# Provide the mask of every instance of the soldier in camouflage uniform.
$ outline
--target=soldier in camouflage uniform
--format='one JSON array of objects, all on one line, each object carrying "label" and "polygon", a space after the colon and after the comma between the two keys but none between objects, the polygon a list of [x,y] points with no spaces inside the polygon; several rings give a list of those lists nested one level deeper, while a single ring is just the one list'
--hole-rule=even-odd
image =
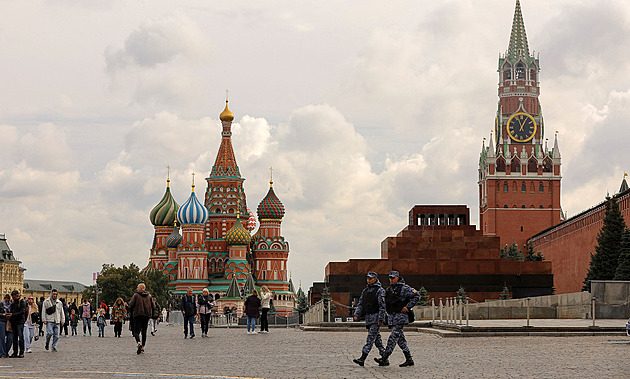
[{"label": "soldier in camouflage uniform", "polygon": [[368,332],[366,343],[363,348],[361,357],[352,361],[363,367],[364,363],[373,345],[375,344],[382,356],[384,349],[380,333],[380,326],[385,320],[386,315],[385,302],[385,292],[380,282],[376,273],[370,271],[367,275],[367,287],[363,290],[356,309],[354,313],[354,320],[358,321],[360,317],[365,316],[365,321]]},{"label": "soldier in camouflage uniform", "polygon": [[398,271],[390,271],[389,276],[390,286],[386,291],[385,299],[388,316],[388,325],[392,330],[388,340],[387,346],[380,358],[375,358],[375,361],[381,366],[389,366],[388,358],[392,353],[396,345],[400,346],[405,356],[406,361],[398,366],[400,367],[413,366],[414,363],[403,332],[403,327],[409,323],[409,317],[407,312],[411,312],[411,308],[416,305],[420,298],[420,296],[416,290],[406,284]]}]

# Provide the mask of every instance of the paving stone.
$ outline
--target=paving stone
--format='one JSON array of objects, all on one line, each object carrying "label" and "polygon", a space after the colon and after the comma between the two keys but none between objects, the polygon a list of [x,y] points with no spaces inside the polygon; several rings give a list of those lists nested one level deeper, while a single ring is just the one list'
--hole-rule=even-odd
[{"label": "paving stone", "polygon": [[[503,337],[452,339],[410,331],[406,334],[416,365],[408,368],[397,367],[405,359],[399,348],[395,350],[389,367],[378,367],[372,358],[377,356],[375,349],[369,356],[365,368],[352,364],[352,359],[359,356],[367,333],[347,332],[306,332],[295,329],[273,328],[269,334],[247,335],[244,328],[210,329],[210,338],[201,338],[198,327],[196,339],[183,339],[182,326],[166,326],[161,324],[155,338],[149,335],[145,354],[136,355],[135,342],[126,329],[122,338],[115,338],[109,326],[106,338],[90,337],[60,337],[57,353],[44,350],[42,338],[32,345],[33,352],[22,359],[0,359],[0,378],[200,378],[336,378],[477,377],[627,377],[630,372],[627,367],[628,344],[606,343],[611,337]],[[386,338],[389,334],[386,328],[382,336]]]}]

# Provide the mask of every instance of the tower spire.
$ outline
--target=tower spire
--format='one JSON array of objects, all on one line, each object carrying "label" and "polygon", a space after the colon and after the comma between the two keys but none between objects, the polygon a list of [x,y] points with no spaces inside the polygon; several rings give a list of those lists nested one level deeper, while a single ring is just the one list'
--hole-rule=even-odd
[{"label": "tower spire", "polygon": [[516,0],[516,4],[508,49],[507,56],[508,59],[515,61],[522,57],[529,57],[529,50],[527,38],[520,4],[520,0]]}]

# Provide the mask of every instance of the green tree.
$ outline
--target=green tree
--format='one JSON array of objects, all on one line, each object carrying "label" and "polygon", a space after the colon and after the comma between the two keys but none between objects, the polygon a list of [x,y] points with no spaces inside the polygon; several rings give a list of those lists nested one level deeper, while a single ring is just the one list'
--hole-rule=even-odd
[{"label": "green tree", "polygon": [[621,245],[619,260],[614,279],[617,280],[630,280],[630,229],[626,228],[622,234]]},{"label": "green tree", "polygon": [[544,261],[544,257],[543,256],[540,252],[535,252],[533,248],[532,244],[529,244],[524,259],[526,261]]},{"label": "green tree", "polygon": [[464,302],[467,296],[466,291],[464,287],[460,285],[459,289],[457,291],[457,298],[459,302]]},{"label": "green tree", "polygon": [[506,300],[510,299],[510,296],[509,289],[506,285],[504,286],[499,298],[501,300]]},{"label": "green tree", "polygon": [[519,249],[517,244],[513,243],[508,248],[507,243],[504,248],[501,248],[501,258],[504,259],[515,259],[519,261],[523,261],[524,259],[522,252],[523,251]]},{"label": "green tree", "polygon": [[308,303],[307,298],[304,293],[301,287],[298,289],[297,298],[297,305],[296,310],[301,314],[305,313],[308,309]]},{"label": "green tree", "polygon": [[420,298],[418,305],[425,306],[431,305],[430,304],[430,299],[428,293],[428,291],[424,288],[426,287],[421,287],[418,292],[419,292]]},{"label": "green tree", "polygon": [[595,247],[595,254],[591,253],[590,265],[586,276],[583,282],[583,291],[590,291],[591,287],[591,280],[614,280],[620,257],[622,235],[626,227],[624,219],[614,198],[607,197],[605,205],[605,215],[602,228],[597,236],[597,244]]},{"label": "green tree", "polygon": [[132,263],[128,266],[116,267],[112,264],[103,264],[99,277],[97,279],[97,284],[89,287],[84,291],[83,296],[93,303],[96,299],[96,295],[95,291],[98,286],[99,293],[99,303],[104,302],[111,305],[119,296],[125,301],[129,301],[135,292],[139,283],[145,283],[148,291],[153,295],[157,296],[161,306],[165,305],[169,295],[167,287],[168,281],[168,277],[164,275],[158,270],[149,269],[141,272],[138,266]]}]

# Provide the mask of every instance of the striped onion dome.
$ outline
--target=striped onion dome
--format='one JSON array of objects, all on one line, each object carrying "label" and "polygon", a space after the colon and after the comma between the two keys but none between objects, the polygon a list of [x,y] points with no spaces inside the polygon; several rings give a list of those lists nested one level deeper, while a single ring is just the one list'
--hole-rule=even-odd
[{"label": "striped onion dome", "polygon": [[165,242],[167,247],[170,248],[177,248],[181,242],[182,240],[182,236],[179,232],[179,228],[177,224],[178,223],[176,223],[172,233],[168,236]]},{"label": "striped onion dome", "polygon": [[274,219],[278,220],[283,218],[285,211],[284,207],[282,203],[275,194],[272,186],[274,181],[270,181],[270,189],[265,197],[258,206],[257,211],[259,219]]},{"label": "striped onion dome", "polygon": [[191,195],[187,201],[180,207],[177,213],[177,219],[180,224],[205,224],[208,218],[209,214],[207,209],[197,198],[194,191],[194,184],[193,189]]},{"label": "striped onion dome", "polygon": [[238,217],[237,216],[237,220],[232,228],[226,233],[225,239],[228,245],[248,245],[250,241],[251,237],[250,236],[250,232],[244,228]]},{"label": "striped onion dome", "polygon": [[176,216],[179,206],[175,201],[171,193],[170,188],[169,180],[167,180],[167,188],[165,193],[163,197],[160,201],[152,210],[149,217],[151,222],[154,226],[172,226],[176,220]]},{"label": "striped onion dome", "polygon": [[247,208],[247,212],[251,215],[250,216],[247,222],[247,226],[246,229],[250,231],[250,232],[254,230],[256,226],[256,219],[252,212],[249,208]]}]

